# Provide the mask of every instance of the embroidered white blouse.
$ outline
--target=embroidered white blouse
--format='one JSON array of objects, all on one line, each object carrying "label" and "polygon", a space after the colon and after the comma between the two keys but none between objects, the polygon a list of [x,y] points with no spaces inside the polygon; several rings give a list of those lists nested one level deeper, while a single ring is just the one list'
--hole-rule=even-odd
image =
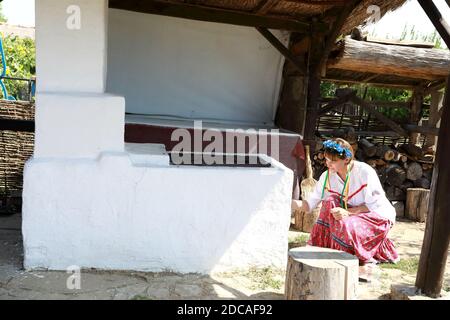
[{"label": "embroidered white blouse", "polygon": [[[372,167],[365,163],[361,162],[355,160],[349,177],[348,206],[351,207],[365,205],[370,211],[374,212],[388,219],[394,224],[396,215],[395,209],[387,198],[383,189],[377,173]],[[338,174],[330,171],[329,178],[329,186],[330,190],[325,189],[323,197],[324,199],[333,194],[338,195],[343,194],[344,182]],[[322,193],[327,171],[325,171],[320,177],[318,182],[314,190],[306,200],[309,206],[310,210],[314,209],[322,200]]]}]

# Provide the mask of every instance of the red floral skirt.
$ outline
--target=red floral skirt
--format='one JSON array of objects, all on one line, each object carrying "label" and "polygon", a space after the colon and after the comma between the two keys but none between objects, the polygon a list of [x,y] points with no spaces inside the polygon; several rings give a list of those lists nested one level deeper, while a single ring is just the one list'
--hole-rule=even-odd
[{"label": "red floral skirt", "polygon": [[391,240],[386,237],[394,223],[374,212],[370,212],[347,216],[341,220],[336,220],[330,212],[330,209],[339,206],[339,201],[337,196],[332,196],[322,202],[322,208],[318,219],[311,232],[308,245],[330,248],[347,252],[356,256],[362,264],[369,262],[396,262],[400,259]]}]

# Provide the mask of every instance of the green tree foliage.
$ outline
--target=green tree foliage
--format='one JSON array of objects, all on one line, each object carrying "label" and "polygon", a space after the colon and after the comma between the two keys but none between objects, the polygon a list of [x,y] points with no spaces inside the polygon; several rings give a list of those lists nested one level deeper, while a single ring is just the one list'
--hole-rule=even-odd
[{"label": "green tree foliage", "polygon": [[3,12],[2,4],[0,2],[0,23],[4,23],[7,22],[7,18],[5,16]]},{"label": "green tree foliage", "polygon": [[[376,87],[359,84],[350,85],[340,85],[329,82],[321,82],[321,97],[334,97],[336,89],[346,87],[356,90],[358,96],[370,101],[384,101],[405,102],[409,101],[412,95],[412,91],[407,90]],[[398,108],[378,108],[379,111],[390,118],[401,122],[407,120],[409,113],[409,109],[400,107]]]},{"label": "green tree foliage", "polygon": [[[6,76],[11,77],[29,79],[35,76],[36,65],[35,58],[35,43],[33,39],[27,38],[20,38],[16,36],[8,36],[3,38],[3,43],[7,65]],[[9,94],[19,100],[24,100],[28,99],[28,82],[24,81],[12,80],[4,79],[4,82]]]}]

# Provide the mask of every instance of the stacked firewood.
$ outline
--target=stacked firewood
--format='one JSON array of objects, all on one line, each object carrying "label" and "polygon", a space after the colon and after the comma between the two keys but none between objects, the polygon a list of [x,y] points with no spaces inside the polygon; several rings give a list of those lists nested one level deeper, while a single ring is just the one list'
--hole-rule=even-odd
[{"label": "stacked firewood", "polygon": [[[390,201],[406,201],[406,192],[408,188],[421,188],[428,189],[430,188],[433,169],[434,155],[431,151],[425,151],[418,146],[409,143],[403,144],[398,142],[390,145],[385,145],[378,143],[372,143],[369,139],[363,138],[357,139],[353,128],[338,129],[333,135],[335,137],[341,137],[347,140],[352,146],[355,152],[355,156],[356,160],[364,162],[368,164],[376,170],[387,196]],[[321,173],[326,170],[325,159],[320,141],[318,141],[313,158],[314,177],[318,179]]]}]

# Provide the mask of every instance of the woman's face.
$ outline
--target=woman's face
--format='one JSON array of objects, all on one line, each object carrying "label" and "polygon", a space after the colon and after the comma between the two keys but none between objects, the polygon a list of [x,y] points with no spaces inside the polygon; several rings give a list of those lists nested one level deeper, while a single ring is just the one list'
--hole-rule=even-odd
[{"label": "woman's face", "polygon": [[330,156],[326,154],[325,158],[326,162],[326,166],[331,170],[329,171],[336,172],[343,171],[346,166],[348,165],[349,161],[348,159],[340,159],[332,160]]}]

